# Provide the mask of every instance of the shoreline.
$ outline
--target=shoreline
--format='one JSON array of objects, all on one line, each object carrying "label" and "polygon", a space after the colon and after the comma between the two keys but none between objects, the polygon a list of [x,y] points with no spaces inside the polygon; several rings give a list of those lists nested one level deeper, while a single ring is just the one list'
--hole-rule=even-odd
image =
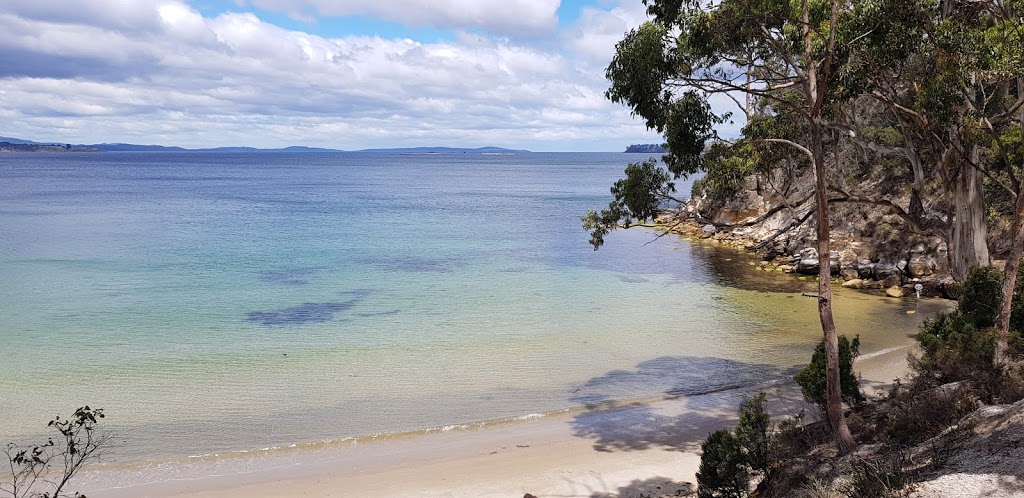
[{"label": "shoreline", "polygon": [[[700,443],[711,431],[735,425],[737,404],[743,395],[762,390],[755,386],[694,396],[664,396],[646,401],[616,402],[498,424],[446,430],[400,437],[340,442],[313,447],[301,444],[275,450],[146,465],[88,469],[79,477],[81,491],[91,496],[116,497],[232,498],[292,495],[315,496],[407,496],[414,489],[417,496],[520,496],[529,493],[539,496],[611,497],[626,492],[662,493],[668,497],[691,488],[699,462]],[[865,394],[874,396],[890,387],[893,379],[907,375],[906,355],[915,347],[909,338],[906,345],[867,354],[855,363]],[[794,382],[790,381],[766,390],[774,423],[806,406]],[[148,475],[151,482],[138,483]]]}]

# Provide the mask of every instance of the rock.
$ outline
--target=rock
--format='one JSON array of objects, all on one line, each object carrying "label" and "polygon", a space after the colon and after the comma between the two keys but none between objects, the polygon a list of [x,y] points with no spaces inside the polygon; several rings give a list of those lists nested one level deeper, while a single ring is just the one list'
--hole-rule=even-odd
[{"label": "rock", "polygon": [[849,268],[856,268],[858,262],[856,253],[848,249],[839,252],[839,261],[840,267],[844,269]]},{"label": "rock", "polygon": [[919,255],[911,258],[907,266],[907,274],[914,277],[919,277],[928,276],[933,274],[937,266],[934,258],[924,255]]},{"label": "rock", "polygon": [[907,260],[899,260],[896,264],[896,268],[901,272],[905,272],[908,262]]},{"label": "rock", "polygon": [[795,270],[799,273],[811,275],[818,273],[819,269],[818,253],[816,249],[812,248],[805,248],[799,252]]},{"label": "rock", "polygon": [[859,273],[857,269],[851,268],[845,268],[840,271],[840,275],[844,281],[859,280]]},{"label": "rock", "polygon": [[904,289],[899,286],[893,286],[887,288],[885,292],[887,296],[897,298],[902,298],[904,295]]},{"label": "rock", "polygon": [[830,269],[830,273],[835,274],[840,270],[840,257],[838,251],[830,251],[829,255]]},{"label": "rock", "polygon": [[901,284],[901,280],[899,275],[892,274],[882,279],[882,287],[887,289],[893,287],[897,287]]},{"label": "rock", "polygon": [[854,278],[846,281],[841,286],[845,288],[860,289],[864,287],[864,281],[858,278]]},{"label": "rock", "polygon": [[707,224],[703,226],[701,230],[703,234],[708,236],[711,235],[715,234],[717,230],[715,226],[711,224]]},{"label": "rock", "polygon": [[883,280],[892,275],[898,275],[900,272],[894,264],[887,262],[878,262],[873,265],[873,277],[878,280]]},{"label": "rock", "polygon": [[869,279],[873,277],[874,273],[874,264],[870,260],[866,259],[862,259],[857,262],[857,267],[860,278],[865,279]]},{"label": "rock", "polygon": [[959,299],[962,293],[960,285],[950,277],[948,277],[938,283],[944,298],[956,300]]},{"label": "rock", "polygon": [[881,289],[882,287],[881,282],[874,280],[862,280],[862,289]]}]

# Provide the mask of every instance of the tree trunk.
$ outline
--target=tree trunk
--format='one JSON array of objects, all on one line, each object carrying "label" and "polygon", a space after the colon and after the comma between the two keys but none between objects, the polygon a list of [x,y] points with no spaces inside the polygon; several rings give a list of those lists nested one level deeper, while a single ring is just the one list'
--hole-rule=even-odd
[{"label": "tree trunk", "polygon": [[[972,267],[990,265],[990,259],[987,243],[987,228],[985,222],[985,213],[982,178],[981,173],[974,167],[968,164],[963,164],[957,178],[954,193],[955,211],[950,249],[953,261],[951,271],[955,280],[962,281]],[[976,160],[979,152],[975,146],[972,151],[972,159]]]},{"label": "tree trunk", "polygon": [[810,129],[815,177],[815,192],[817,231],[817,247],[819,263],[818,288],[818,311],[823,333],[826,355],[826,410],[828,421],[840,455],[846,454],[854,449],[855,443],[845,420],[842,403],[840,380],[838,341],[832,310],[831,268],[830,261],[830,231],[824,160],[823,140],[820,125],[813,123]]},{"label": "tree trunk", "polygon": [[998,366],[1005,365],[1008,360],[1008,335],[1016,280],[1021,261],[1022,253],[1024,249],[1024,192],[1018,192],[1015,207],[1011,231],[1012,237],[1012,243],[1004,271],[1001,288],[1001,305],[995,320],[995,328],[997,335],[997,341],[993,359],[994,364]]}]

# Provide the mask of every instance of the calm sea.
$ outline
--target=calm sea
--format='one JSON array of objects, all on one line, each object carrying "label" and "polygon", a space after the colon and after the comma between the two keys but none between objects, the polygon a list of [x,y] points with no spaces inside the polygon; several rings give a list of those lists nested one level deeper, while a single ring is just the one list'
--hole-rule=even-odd
[{"label": "calm sea", "polygon": [[[756,274],[743,254],[689,243],[642,229],[615,232],[601,251],[592,251],[578,216],[608,203],[608,188],[634,156],[623,154],[536,154],[502,155],[95,153],[91,154],[0,154],[0,442],[36,437],[51,417],[85,404],[104,408],[119,442],[112,458],[125,461],[236,451],[522,417],[599,401],[643,398],[666,392],[693,394],[786,378],[788,368],[806,360],[819,334],[813,300],[800,297],[796,280]],[[903,343],[920,315],[864,297],[841,296],[838,310],[841,332],[863,334],[866,352]]]}]

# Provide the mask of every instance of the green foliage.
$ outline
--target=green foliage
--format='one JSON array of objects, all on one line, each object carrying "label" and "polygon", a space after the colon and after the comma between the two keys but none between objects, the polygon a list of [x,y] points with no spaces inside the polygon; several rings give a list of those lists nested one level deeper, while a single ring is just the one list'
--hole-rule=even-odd
[{"label": "green foliage", "polygon": [[710,434],[702,444],[701,462],[696,477],[698,485],[698,498],[742,498],[747,496],[748,492],[750,475],[748,466],[744,457],[740,441],[730,430],[722,429]]},{"label": "green foliage", "polygon": [[[109,440],[109,436],[98,434],[96,430],[99,420],[104,418],[103,409],[78,408],[70,418],[64,419],[58,416],[47,424],[61,436],[49,438],[46,443],[25,447],[10,443],[4,448],[9,462],[9,482],[0,482],[0,493],[15,498],[57,498],[69,496],[86,498],[78,493],[68,494],[64,489],[68,483],[86,463],[98,457],[98,453]],[[44,491],[39,488],[49,488]]]},{"label": "green foliage", "polygon": [[698,498],[738,498],[747,496],[751,477],[758,474],[769,479],[774,465],[774,449],[775,443],[769,416],[765,409],[766,394],[761,392],[755,395],[744,398],[739,406],[739,422],[734,432],[724,429],[711,433],[703,443],[700,467],[697,474],[698,490]]},{"label": "green foliage", "polygon": [[[820,341],[814,352],[810,364],[798,373],[795,377],[796,382],[800,385],[803,396],[809,401],[823,407],[826,402],[826,354],[824,341]],[[851,405],[859,404],[865,399],[859,389],[859,382],[852,369],[853,361],[859,354],[860,341],[858,335],[851,341],[841,334],[838,338],[840,381],[841,392],[844,401]]]},{"label": "green foliage", "polygon": [[1000,298],[1002,278],[1002,272],[993,267],[978,267],[969,272],[961,286],[961,296],[958,303],[958,310],[966,323],[977,329],[992,327],[1000,305]]},{"label": "green foliage", "polygon": [[752,470],[767,476],[770,472],[772,461],[772,429],[769,415],[765,409],[765,402],[766,396],[764,392],[760,392],[756,395],[744,398],[740,405],[739,422],[735,432],[736,437],[744,451],[746,463]]},{"label": "green foliage", "polygon": [[665,201],[671,199],[675,188],[668,172],[652,159],[639,163],[630,163],[625,170],[625,178],[619,180],[610,188],[613,198],[608,207],[600,212],[591,211],[581,217],[583,228],[591,232],[590,242],[596,251],[603,244],[605,236],[620,225],[628,227],[636,221],[642,222],[654,218]]},{"label": "green foliage", "polygon": [[[921,377],[940,383],[968,380],[976,381],[983,386],[996,386],[1002,373],[991,364],[997,338],[991,330],[1000,302],[1002,273],[994,267],[974,268],[961,284],[961,295],[956,309],[949,313],[942,313],[924,323],[916,337],[924,353],[914,362],[914,368]],[[1011,316],[1009,344],[1011,356],[1019,356],[1024,350],[1024,340],[1020,337],[1024,327],[1024,264],[1017,277]]]}]

